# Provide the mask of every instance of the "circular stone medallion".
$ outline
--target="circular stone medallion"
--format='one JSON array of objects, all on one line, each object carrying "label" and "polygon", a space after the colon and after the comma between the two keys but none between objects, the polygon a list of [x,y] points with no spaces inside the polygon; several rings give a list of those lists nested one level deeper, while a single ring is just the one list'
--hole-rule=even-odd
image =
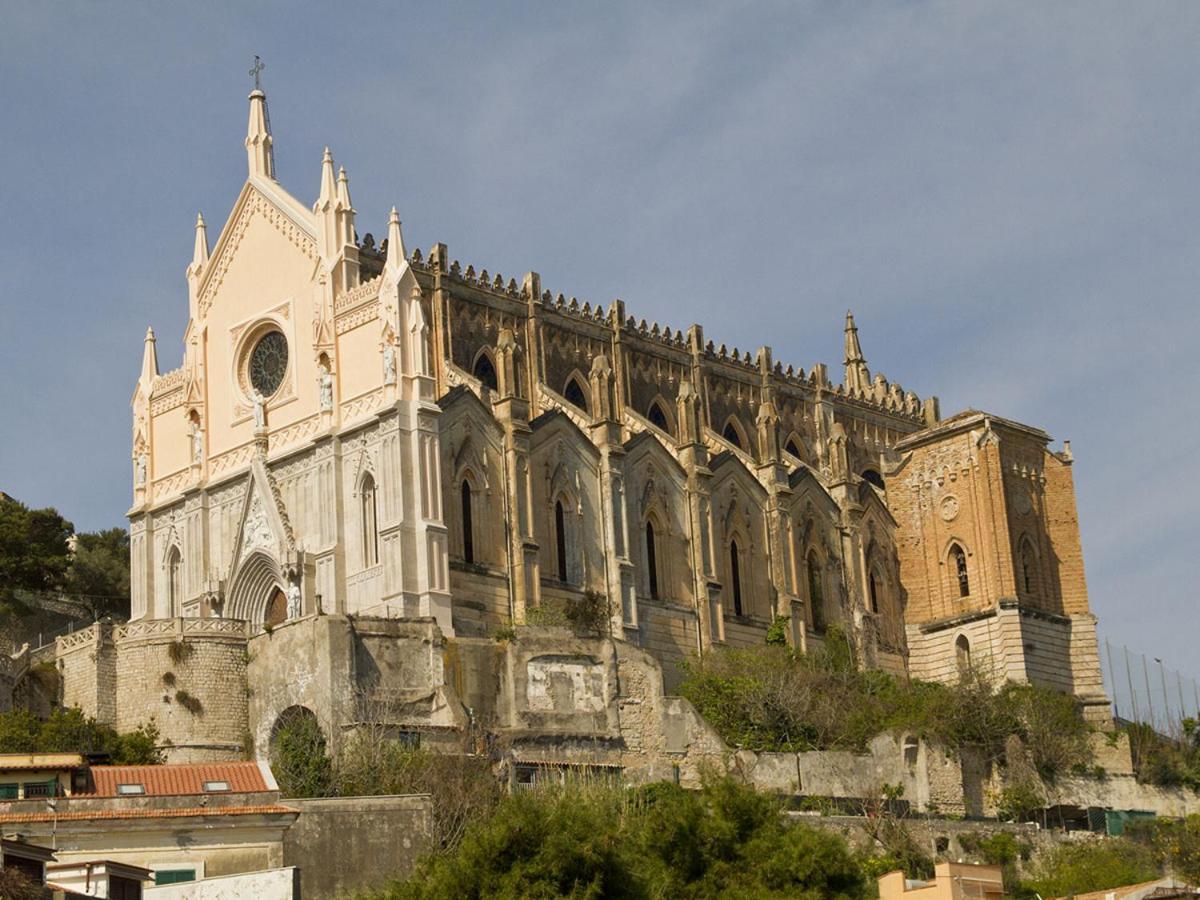
[{"label": "circular stone medallion", "polygon": [[940,514],[942,519],[947,522],[952,520],[957,516],[959,509],[959,502],[955,496],[952,495],[944,497],[940,504]]}]

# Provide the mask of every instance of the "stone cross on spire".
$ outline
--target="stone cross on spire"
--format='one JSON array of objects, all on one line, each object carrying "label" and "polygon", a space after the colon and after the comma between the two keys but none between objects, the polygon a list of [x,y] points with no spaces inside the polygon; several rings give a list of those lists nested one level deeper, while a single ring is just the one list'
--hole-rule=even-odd
[{"label": "stone cross on spire", "polygon": [[248,171],[250,176],[258,176],[273,180],[275,176],[273,148],[265,95],[261,88],[261,71],[265,67],[260,58],[256,55],[254,67],[248,71],[255,78],[255,88],[249,96],[250,106],[247,134],[245,144],[248,156]]},{"label": "stone cross on spire", "polygon": [[261,72],[265,69],[265,65],[259,56],[255,55],[255,62],[253,67],[249,70],[249,74],[254,78],[254,91],[262,91],[261,82]]}]

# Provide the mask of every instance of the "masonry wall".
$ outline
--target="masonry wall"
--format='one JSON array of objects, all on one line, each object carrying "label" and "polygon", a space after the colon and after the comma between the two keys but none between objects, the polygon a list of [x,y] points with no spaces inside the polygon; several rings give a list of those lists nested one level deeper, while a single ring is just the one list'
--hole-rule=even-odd
[{"label": "masonry wall", "polygon": [[102,623],[97,623],[89,627],[60,637],[55,640],[54,653],[60,680],[60,696],[63,706],[78,707],[86,715],[110,725],[116,725],[115,700],[117,686],[115,671],[115,649],[112,638],[112,626]]},{"label": "masonry wall", "polygon": [[13,692],[22,667],[19,665],[18,658],[6,652],[0,652],[0,713],[9,711],[13,704]]},{"label": "masonry wall", "polygon": [[639,602],[639,620],[640,630],[638,644],[652,655],[661,663],[666,690],[669,694],[677,688],[683,677],[682,663],[697,654],[699,641],[698,618],[694,610],[663,604],[657,604],[642,598]]},{"label": "masonry wall", "polygon": [[246,673],[247,659],[244,624],[233,620],[211,619],[166,619],[134,622],[115,628],[116,659],[114,663],[116,690],[111,696],[116,705],[115,722],[118,731],[127,732],[151,721],[157,726],[171,763],[242,758],[249,728]]},{"label": "masonry wall", "polygon": [[284,835],[283,864],[301,867],[304,896],[313,898],[343,896],[378,888],[390,879],[407,876],[421,854],[429,850],[432,827],[432,804],[428,795],[365,797],[287,801],[289,805],[301,810],[298,819]]}]

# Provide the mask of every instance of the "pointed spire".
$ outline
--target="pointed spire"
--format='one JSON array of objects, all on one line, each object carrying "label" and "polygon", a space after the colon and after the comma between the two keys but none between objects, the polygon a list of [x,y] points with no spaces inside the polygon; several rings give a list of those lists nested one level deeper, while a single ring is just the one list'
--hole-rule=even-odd
[{"label": "pointed spire", "polygon": [[273,152],[265,94],[261,89],[256,88],[249,96],[250,108],[247,135],[245,141],[248,157],[248,175],[274,179],[275,175]]},{"label": "pointed spire", "polygon": [[860,344],[857,329],[852,312],[847,310],[844,335],[845,351],[844,363],[845,367],[844,384],[848,391],[865,392],[870,386],[870,376]]},{"label": "pointed spire", "polygon": [[390,214],[388,232],[388,243],[386,265],[390,268],[398,268],[406,261],[407,255],[403,240],[400,221],[397,210],[393,207]]},{"label": "pointed spire", "polygon": [[325,147],[322,165],[321,184],[319,197],[313,211],[330,208],[335,204],[337,193],[334,172],[334,162],[330,149]]},{"label": "pointed spire", "polygon": [[141,374],[141,381],[147,385],[159,374],[156,352],[156,340],[152,327],[148,327],[145,338],[143,362]]},{"label": "pointed spire", "polygon": [[198,213],[195,228],[195,237],[193,258],[191,268],[198,273],[208,260],[209,254],[206,227],[202,214]]},{"label": "pointed spire", "polygon": [[344,167],[340,167],[338,176],[337,185],[338,200],[342,207],[347,210],[352,209],[352,205],[349,192],[348,183],[348,177]]},{"label": "pointed spire", "polygon": [[865,362],[858,337],[858,332],[852,312],[848,310],[846,315],[845,332],[845,364]]}]

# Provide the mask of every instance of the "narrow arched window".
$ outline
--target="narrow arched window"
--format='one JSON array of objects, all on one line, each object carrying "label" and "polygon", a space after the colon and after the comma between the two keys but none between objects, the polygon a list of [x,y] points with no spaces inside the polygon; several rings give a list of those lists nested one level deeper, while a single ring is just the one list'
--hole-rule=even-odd
[{"label": "narrow arched window", "polygon": [[1036,559],[1031,542],[1026,538],[1021,541],[1020,553],[1021,581],[1024,592],[1030,595],[1035,595],[1038,591],[1039,583]]},{"label": "narrow arched window", "polygon": [[969,641],[965,635],[960,635],[955,642],[956,660],[960,677],[964,678],[971,672],[971,651]]},{"label": "narrow arched window", "polygon": [[360,508],[363,568],[369,568],[377,565],[379,560],[378,539],[376,485],[372,476],[368,473],[363,479],[360,489]]},{"label": "narrow arched window", "polygon": [[822,575],[820,561],[815,551],[810,551],[806,560],[809,600],[813,630],[819,634],[825,633],[826,627]]},{"label": "narrow arched window", "polygon": [[740,551],[736,539],[730,541],[729,549],[730,575],[734,613],[738,616],[743,616],[742,587],[740,573]]},{"label": "narrow arched window", "polygon": [[659,590],[657,564],[657,551],[655,530],[652,521],[646,520],[646,559],[650,598],[659,599]]},{"label": "narrow arched window", "polygon": [[485,386],[494,391],[497,391],[497,375],[496,370],[492,361],[488,354],[481,352],[475,362],[473,373],[476,378]]},{"label": "narrow arched window", "polygon": [[878,582],[875,574],[873,570],[869,575],[868,585],[869,591],[869,597],[871,609],[873,613],[879,613]]},{"label": "narrow arched window", "polygon": [[798,459],[803,459],[803,456],[798,445],[794,439],[789,439],[785,447],[786,452]]},{"label": "narrow arched window", "polygon": [[666,413],[662,405],[659,401],[655,400],[650,406],[647,415],[648,420],[658,428],[666,432],[670,433],[670,429]]},{"label": "narrow arched window", "polygon": [[472,494],[471,487],[468,481],[464,480],[461,486],[461,508],[463,551],[464,562],[474,563],[474,544],[472,506]]},{"label": "narrow arched window", "polygon": [[967,559],[965,552],[960,545],[956,544],[951,547],[950,557],[958,587],[960,599],[970,596],[970,589]]},{"label": "narrow arched window", "polygon": [[877,470],[871,469],[867,469],[862,472],[863,479],[875,487],[885,491],[886,487],[883,477]]},{"label": "narrow arched window", "polygon": [[557,561],[557,571],[559,580],[564,582],[568,581],[567,560],[566,531],[565,514],[561,500],[555,503],[555,526]]},{"label": "narrow arched window", "polygon": [[744,449],[739,432],[732,421],[727,422],[723,430],[722,435],[725,440],[739,449]]},{"label": "narrow arched window", "polygon": [[169,553],[167,563],[169,616],[177,616],[181,614],[182,592],[182,576],[181,555],[178,547],[172,547]]},{"label": "narrow arched window", "polygon": [[564,396],[566,400],[586,413],[589,409],[585,391],[578,378],[572,376],[568,381],[564,390]]}]

